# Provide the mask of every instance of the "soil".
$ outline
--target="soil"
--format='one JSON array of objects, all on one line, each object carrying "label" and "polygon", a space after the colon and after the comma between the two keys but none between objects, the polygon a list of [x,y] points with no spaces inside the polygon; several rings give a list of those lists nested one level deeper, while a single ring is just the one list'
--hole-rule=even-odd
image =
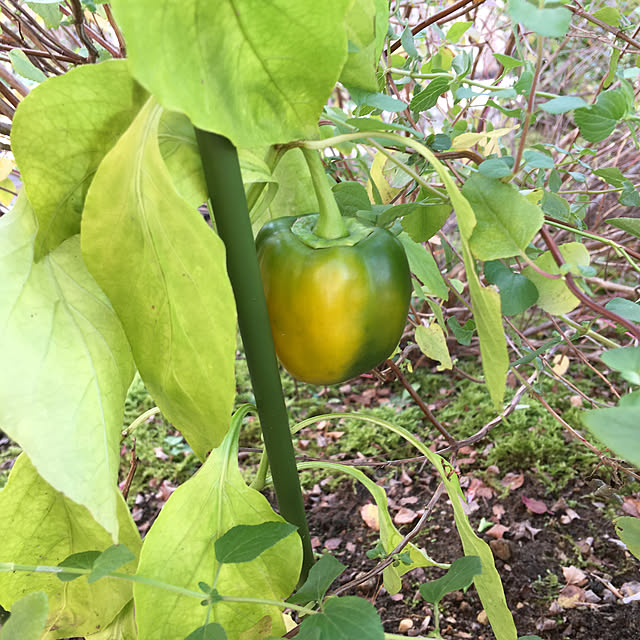
[{"label": "soil", "polygon": [[[610,517],[603,512],[608,507],[591,495],[591,489],[577,480],[556,494],[548,491],[532,478],[525,476],[522,486],[501,497],[486,485],[476,486],[476,495],[469,518],[475,527],[484,520],[502,525],[505,529],[485,529],[481,535],[491,546],[503,583],[507,602],[513,614],[519,635],[538,635],[545,640],[640,640],[640,600],[624,603],[618,596],[640,590],[640,563],[621,547]],[[372,500],[365,489],[345,482],[335,491],[326,494],[319,485],[307,497],[311,535],[317,551],[328,550],[350,568],[338,581],[343,583],[374,567],[376,562],[366,557],[366,551],[376,545],[376,534],[364,522],[360,509]],[[416,569],[404,577],[402,593],[392,597],[386,593],[379,579],[370,580],[352,591],[375,602],[387,632],[405,634],[409,637],[424,635],[433,629],[433,611],[420,597],[418,590],[420,583],[443,575],[443,569]],[[456,592],[445,597],[441,604],[440,625],[443,638],[495,639],[474,588],[465,593]],[[438,561],[449,562],[462,555],[462,548],[455,531],[452,512],[445,495],[437,504],[416,542]],[[402,504],[411,504],[416,511],[431,498],[436,483],[432,475],[417,476],[410,471],[391,481],[389,494],[392,516],[399,513]],[[523,497],[548,504],[549,512],[542,514],[532,513],[524,504]],[[565,570],[569,580],[577,580],[579,585],[566,586]],[[570,567],[579,568],[580,573],[569,571]],[[398,528],[407,532],[411,525]]]}]

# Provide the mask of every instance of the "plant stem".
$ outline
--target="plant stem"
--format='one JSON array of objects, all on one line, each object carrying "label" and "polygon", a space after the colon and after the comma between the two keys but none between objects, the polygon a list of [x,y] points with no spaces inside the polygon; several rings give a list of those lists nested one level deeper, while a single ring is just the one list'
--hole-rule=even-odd
[{"label": "plant stem", "polygon": [[332,240],[347,237],[349,233],[328,183],[322,162],[317,152],[302,146],[302,151],[308,166],[319,205],[319,215],[318,220],[313,230],[318,237]]},{"label": "plant stem", "polygon": [[300,580],[304,581],[313,562],[313,555],[290,432],[288,415],[284,399],[251,225],[236,148],[226,137],[196,129],[196,134],[217,229],[227,251],[227,267],[237,306],[239,326],[245,351],[266,449],[274,481],[275,492],[282,517],[298,527],[303,547],[303,565]]}]

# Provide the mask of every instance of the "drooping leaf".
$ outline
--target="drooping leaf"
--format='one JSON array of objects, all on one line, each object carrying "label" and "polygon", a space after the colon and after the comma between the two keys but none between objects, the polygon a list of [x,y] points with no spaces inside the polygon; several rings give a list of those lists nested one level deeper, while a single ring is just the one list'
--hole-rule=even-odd
[{"label": "drooping leaf", "polygon": [[[509,361],[503,329],[499,293],[482,285],[475,270],[474,262],[469,243],[477,223],[474,211],[469,202],[460,191],[446,169],[430,150],[420,146],[419,151],[432,165],[444,184],[456,214],[461,234],[463,259],[467,273],[474,317],[479,337],[483,369],[490,394],[495,407],[499,409],[502,405]],[[490,134],[499,134],[498,129]]]},{"label": "drooping leaf", "polygon": [[447,347],[445,334],[438,323],[432,322],[427,328],[423,325],[418,326],[415,332],[416,341],[422,353],[431,359],[440,363],[437,367],[437,371],[450,370],[452,366],[451,358]]},{"label": "drooping leaf", "polygon": [[[234,416],[231,427],[220,447],[214,450],[199,471],[173,493],[145,538],[139,565],[139,574],[195,590],[200,582],[211,584],[218,568],[214,547],[215,541],[236,525],[252,525],[267,522],[283,522],[282,518],[275,514],[262,494],[246,485],[237,464],[238,437],[243,415],[242,411]],[[253,561],[235,565],[221,565],[216,588],[223,595],[283,600],[291,594],[299,577],[302,555],[299,536],[291,536],[268,549]],[[183,638],[205,622],[206,610],[197,599],[159,590],[143,584],[135,584],[134,595],[140,640],[164,640],[168,638]],[[272,621],[272,636],[284,633],[281,611],[272,605],[221,602],[213,605],[212,618],[222,625],[231,639],[237,638],[267,615]],[[251,640],[263,637],[257,633],[245,638]]]},{"label": "drooping leaf", "polygon": [[297,530],[296,526],[286,522],[264,522],[256,525],[237,525],[218,538],[214,544],[216,559],[221,563],[233,564],[249,562],[255,559],[265,551]]},{"label": "drooping leaf", "polygon": [[109,298],[122,322],[141,376],[162,413],[180,430],[196,454],[203,459],[208,450],[219,444],[226,430],[235,391],[234,371],[236,319],[234,300],[227,274],[223,244],[198,213],[175,191],[159,150],[157,132],[162,109],[150,99],[130,127],[100,165],[87,196],[82,227],[82,251],[87,266]]},{"label": "drooping leaf", "polygon": [[320,602],[324,597],[331,584],[346,570],[346,566],[344,565],[333,556],[329,554],[324,554],[311,568],[306,581],[287,601],[296,604],[306,604],[312,602]]},{"label": "drooping leaf", "polygon": [[604,363],[609,367],[619,372],[630,384],[640,385],[640,347],[623,347],[619,348],[613,349],[604,352],[601,357]]},{"label": "drooping leaf", "polygon": [[640,519],[632,517],[625,516],[616,520],[615,524],[618,535],[625,544],[630,552],[638,559],[640,559]]},{"label": "drooping leaf", "polygon": [[46,594],[40,590],[27,594],[12,604],[10,617],[0,629],[0,640],[40,640],[46,625],[48,614],[48,599]]},{"label": "drooping leaf", "polygon": [[0,424],[3,430],[26,451],[42,477],[74,501],[86,506],[97,520],[117,539],[118,529],[116,506],[119,494],[116,483],[119,464],[119,446],[125,397],[134,372],[129,346],[121,325],[107,298],[88,272],[80,254],[80,239],[71,237],[37,264],[33,261],[36,219],[25,195],[22,191],[12,211],[0,219],[0,338],[0,351],[3,361],[0,370]]},{"label": "drooping leaf", "polygon": [[333,0],[318,3],[312,0],[264,2],[212,0],[188,0],[178,3],[164,3],[160,8],[155,0],[114,0],[112,4],[118,22],[127,40],[127,52],[133,75],[168,109],[185,113],[196,127],[224,135],[238,147],[248,148],[316,136],[319,116],[346,62],[348,50],[344,19],[351,3]]},{"label": "drooping leaf", "polygon": [[499,288],[503,315],[509,316],[521,313],[535,304],[538,299],[538,292],[536,287],[529,279],[522,275],[515,273],[499,261],[491,261],[484,264],[484,270],[485,276],[489,282],[495,284]]},{"label": "drooping leaf", "polygon": [[51,77],[33,90],[19,105],[14,118],[11,137],[12,149],[21,172],[26,192],[38,218],[38,229],[35,248],[36,261],[64,241],[79,232],[85,196],[94,174],[104,156],[131,123],[147,96],[145,91],[130,77],[126,60],[111,60],[99,64],[80,66],[61,76]]},{"label": "drooping leaf", "polygon": [[445,595],[454,591],[467,589],[472,584],[474,577],[482,572],[482,564],[480,558],[476,556],[465,556],[455,560],[444,576],[435,580],[420,585],[419,590],[422,597],[428,602],[434,604],[438,604]]},{"label": "drooping leaf", "polygon": [[640,439],[638,435],[640,428],[638,418],[638,408],[634,406],[623,406],[610,408],[592,410],[585,413],[583,419],[590,431],[602,442],[620,457],[628,461],[636,466],[640,466]]},{"label": "drooping leaf", "polygon": [[492,260],[509,257],[521,254],[541,227],[543,220],[543,213],[539,208],[531,203],[513,187],[498,180],[475,173],[463,186],[462,193],[473,209],[476,219],[476,224],[470,239],[470,246],[474,255],[481,260]]},{"label": "drooping leaf", "polygon": [[[579,303],[578,298],[570,291],[562,278],[554,279],[549,278],[529,266],[523,269],[523,275],[533,282],[539,293],[537,304],[543,310],[555,315],[567,313],[577,307]],[[580,275],[578,266],[588,266],[590,261],[589,253],[585,246],[576,242],[560,245],[559,250],[566,263],[571,266],[572,273]],[[557,265],[550,251],[545,251],[533,263],[544,272],[554,275],[560,274],[560,269]]]},{"label": "drooping leaf", "polygon": [[[13,467],[7,484],[0,494],[0,535],[3,557],[24,564],[56,566],[71,555],[110,547],[112,543],[110,534],[92,519],[86,508],[71,501],[44,481],[25,454],[21,454]],[[70,581],[61,581],[52,573],[18,573],[12,574],[0,573],[0,604],[6,608],[16,599],[29,592],[42,591],[47,594],[49,602],[47,628],[51,630],[47,638],[64,638],[86,635],[111,622],[132,597],[131,583],[120,580],[103,580],[91,585],[83,577]],[[120,538],[127,547],[137,553],[140,547],[140,536],[121,495],[117,503],[117,512],[120,528]],[[120,571],[135,573],[135,562],[129,562]]]},{"label": "drooping leaf", "polygon": [[403,245],[407,256],[411,272],[414,273],[427,289],[430,295],[434,295],[443,299],[447,299],[449,295],[449,291],[435,260],[429,251],[425,247],[418,243],[413,241],[406,233],[401,233],[399,238]]},{"label": "drooping leaf", "polygon": [[[348,474],[362,484],[371,494],[378,509],[378,517],[380,536],[380,541],[383,551],[387,554],[391,553],[404,537],[395,526],[389,513],[387,496],[383,488],[378,485],[360,470],[350,466],[327,462],[305,462],[298,464],[298,469],[320,468]],[[407,564],[402,563],[397,566],[391,565],[386,568],[383,573],[385,588],[392,595],[398,592],[401,587],[400,577],[412,569],[420,567],[434,566],[447,567],[429,557],[427,553],[410,542],[404,549],[409,555],[411,562]]]},{"label": "drooping leaf", "polygon": [[178,112],[164,111],[161,117],[158,130],[158,141],[161,154],[164,160],[176,190],[191,206],[197,207],[206,202],[208,195],[198,147],[194,129],[187,117]]},{"label": "drooping leaf", "polygon": [[563,37],[568,31],[571,19],[571,12],[563,6],[558,7],[556,6],[549,8],[545,7],[541,8],[538,3],[529,2],[528,0],[509,0],[508,5],[508,11],[513,21],[518,23],[540,35],[552,37]]},{"label": "drooping leaf", "polygon": [[[445,460],[434,452],[414,435],[402,427],[380,419],[361,415],[359,419],[373,422],[401,436],[429,460],[439,474],[451,501],[457,528],[466,556],[478,556],[482,564],[482,573],[474,577],[475,585],[497,640],[516,640],[517,634],[513,618],[507,605],[500,577],[496,569],[492,552],[488,544],[478,537],[474,529],[469,522],[463,507],[465,501],[455,469]],[[333,463],[300,463],[299,468],[325,467],[339,469],[355,477],[364,484],[372,494],[378,505],[380,517],[386,512],[386,496],[385,491],[357,469]],[[381,537],[383,520],[381,517],[380,524]],[[397,569],[391,566],[386,569]],[[385,574],[385,585],[388,578]]]},{"label": "drooping leaf", "polygon": [[365,638],[369,640],[383,640],[384,634],[382,623],[374,606],[367,600],[354,596],[333,597],[326,601],[322,612],[305,618],[296,637],[300,640],[317,640],[327,638],[334,640],[354,640],[354,638]]}]

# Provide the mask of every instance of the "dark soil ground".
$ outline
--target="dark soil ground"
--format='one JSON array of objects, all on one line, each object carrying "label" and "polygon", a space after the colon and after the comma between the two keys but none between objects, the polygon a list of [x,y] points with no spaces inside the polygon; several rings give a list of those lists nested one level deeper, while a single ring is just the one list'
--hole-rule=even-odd
[{"label": "dark soil ground", "polygon": [[[468,502],[468,515],[473,528],[490,544],[504,587],[506,599],[515,620],[519,636],[536,635],[545,640],[640,640],[640,562],[628,553],[618,538],[612,519],[625,515],[640,517],[640,492],[622,497],[599,490],[585,470],[579,470],[561,487],[539,470],[487,466],[484,450],[464,448],[459,452],[460,480]],[[332,553],[348,568],[333,587],[355,580],[378,565],[365,554],[376,546],[378,535],[368,510],[373,501],[367,490],[355,482],[319,476],[317,482],[306,480],[305,499],[314,551]],[[433,567],[413,571],[404,576],[402,591],[392,597],[385,591],[380,574],[352,587],[346,594],[366,597],[374,603],[388,632],[410,637],[427,636],[434,628],[433,609],[419,596],[419,585],[442,575],[444,571]],[[367,473],[376,476],[387,492],[390,514],[401,533],[407,534],[418,521],[439,483],[428,465],[414,462],[392,466],[371,466]],[[495,638],[474,587],[445,596],[440,606],[440,630],[445,639],[491,640]],[[440,562],[452,562],[463,554],[446,494],[439,499],[414,543]],[[135,520],[144,536],[175,487],[174,481],[158,474],[148,481],[143,461],[136,475],[145,481],[129,498]],[[300,433],[298,454],[319,453],[306,449],[305,442],[326,445],[316,426]],[[11,443],[0,434],[0,449],[7,451]],[[246,466],[253,453],[240,453]],[[369,398],[368,405],[377,405],[381,398]],[[167,469],[175,466],[176,458],[167,460]],[[160,446],[155,455],[167,459]],[[345,408],[351,403],[346,401],[332,410]],[[3,466],[6,470],[13,460],[6,459]],[[126,458],[122,462],[125,476],[127,464]],[[354,396],[352,405],[363,400]]]},{"label": "dark soil ground", "polygon": [[[640,600],[624,604],[621,595],[637,592],[640,587],[640,563],[620,547],[610,518],[604,515],[602,503],[589,495],[590,489],[576,482],[554,495],[526,476],[521,487],[500,498],[485,487],[479,492],[487,495],[473,500],[475,510],[469,517],[475,526],[484,519],[505,526],[502,538],[491,537],[501,533],[501,528],[485,530],[482,536],[491,545],[504,586],[507,602],[513,614],[520,635],[536,634],[545,640],[640,640]],[[312,537],[318,551],[328,549],[351,569],[339,579],[347,582],[376,564],[364,554],[375,545],[375,534],[363,521],[359,510],[371,500],[366,491],[343,482],[337,491],[326,493],[319,486],[308,498]],[[388,632],[403,633],[410,637],[425,634],[433,628],[432,611],[418,593],[418,584],[443,574],[442,570],[431,568],[426,570],[418,569],[405,576],[402,593],[390,598],[378,580],[371,580],[357,588],[357,593],[374,601]],[[441,631],[444,638],[494,639],[474,588],[446,596],[441,606]],[[444,497],[438,503],[416,543],[438,561],[451,561],[463,554],[453,523],[452,510]],[[396,505],[396,514],[401,504],[410,504],[419,514],[419,506],[428,502],[435,487],[435,479],[429,476],[417,476],[410,471],[391,483],[390,503]],[[523,503],[522,496],[542,501],[554,510],[544,514],[531,513]],[[580,569],[572,579],[571,566]],[[566,586],[573,578],[580,584]]]}]

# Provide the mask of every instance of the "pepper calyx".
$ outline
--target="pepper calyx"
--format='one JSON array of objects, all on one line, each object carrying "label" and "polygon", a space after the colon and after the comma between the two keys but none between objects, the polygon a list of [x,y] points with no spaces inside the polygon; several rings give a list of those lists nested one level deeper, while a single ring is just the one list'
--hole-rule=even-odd
[{"label": "pepper calyx", "polygon": [[372,234],[375,228],[368,225],[352,217],[345,217],[344,220],[348,233],[346,236],[335,239],[329,239],[317,236],[314,232],[314,228],[316,224],[319,214],[310,214],[299,217],[291,227],[291,231],[305,244],[313,249],[326,248],[340,246],[354,246]]}]

